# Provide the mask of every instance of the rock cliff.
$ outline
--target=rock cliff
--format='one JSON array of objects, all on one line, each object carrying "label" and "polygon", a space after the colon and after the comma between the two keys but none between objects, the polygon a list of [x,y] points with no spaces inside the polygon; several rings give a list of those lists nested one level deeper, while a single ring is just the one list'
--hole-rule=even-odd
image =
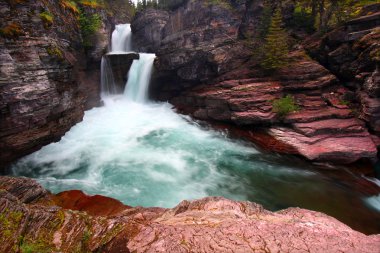
[{"label": "rock cliff", "polygon": [[380,247],[380,235],[367,236],[351,229],[333,218],[320,213],[297,208],[292,208],[273,213],[254,203],[233,201],[217,197],[212,197],[191,201],[184,201],[172,209],[132,207],[125,206],[115,200],[99,196],[87,196],[77,191],[52,195],[32,179],[0,177],[0,224],[1,252],[89,252],[270,252],[275,251],[288,252],[377,252]]},{"label": "rock cliff", "polygon": [[[198,119],[229,123],[246,129],[254,136],[257,128],[261,128],[280,147],[277,151],[301,155],[310,160],[339,163],[351,163],[366,157],[374,162],[377,158],[378,133],[376,134],[379,119],[377,90],[378,82],[375,60],[371,60],[377,52],[377,14],[350,21],[347,25],[351,35],[349,40],[360,40],[353,46],[357,52],[353,56],[357,61],[343,56],[341,61],[348,61],[348,67],[356,71],[351,77],[362,78],[362,89],[356,93],[362,109],[356,110],[357,105],[350,100],[354,93],[350,87],[334,67],[323,63],[322,59],[318,62],[309,58],[301,45],[294,45],[289,57],[291,64],[276,73],[268,73],[261,69],[254,54],[259,45],[257,39],[260,27],[260,17],[263,11],[263,1],[224,1],[218,2],[189,0],[186,4],[171,12],[149,9],[138,14],[132,22],[135,43],[141,46],[138,49],[157,53],[157,59],[155,65],[157,71],[153,78],[152,97],[161,100],[168,100],[182,112],[189,114]],[[273,101],[288,95],[292,95],[299,110],[282,118],[273,112]],[[305,43],[309,53],[324,59],[328,53],[311,53],[313,48],[323,49],[327,39]],[[372,22],[365,32],[359,32],[363,39],[358,39],[357,23],[367,23],[368,19]],[[344,62],[335,61],[337,67],[345,66]],[[336,47],[348,47],[334,41]],[[337,32],[332,32],[331,36],[336,36]],[[346,56],[352,51],[344,51]],[[367,89],[375,92],[362,92]],[[366,123],[371,126],[369,132]]]},{"label": "rock cliff", "polygon": [[351,101],[360,105],[358,109],[359,117],[365,121],[373,132],[379,135],[380,131],[380,74],[379,70],[380,62],[380,4],[378,5],[373,5],[373,7],[378,6],[370,14],[350,21],[343,26],[327,34],[322,40],[312,41],[308,41],[307,49],[310,54],[339,77],[343,85],[347,87],[354,93],[351,97]]},{"label": "rock cliff", "polygon": [[92,15],[96,12],[101,21],[98,31],[91,35],[92,45],[84,50],[83,35],[79,27],[78,18],[78,10],[69,5],[65,5],[65,1],[0,1],[1,32],[0,41],[0,146],[0,169],[15,159],[32,152],[49,143],[57,140],[75,124],[82,119],[84,110],[99,104],[100,58],[107,46],[111,26],[104,11],[82,6],[83,12]]}]

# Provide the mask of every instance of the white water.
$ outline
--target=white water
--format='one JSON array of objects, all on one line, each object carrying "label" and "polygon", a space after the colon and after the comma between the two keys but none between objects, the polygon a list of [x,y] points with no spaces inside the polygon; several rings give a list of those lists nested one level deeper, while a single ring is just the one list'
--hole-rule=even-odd
[{"label": "white water", "polygon": [[115,29],[112,34],[111,45],[111,53],[123,53],[132,51],[132,35],[131,28],[130,24],[118,24],[120,25],[116,25]]},{"label": "white water", "polygon": [[114,78],[113,74],[108,58],[103,56],[101,60],[101,87],[102,95],[106,95],[115,94],[117,93],[117,89],[115,84],[114,82]]},{"label": "white water", "polygon": [[125,96],[132,101],[143,103],[147,102],[149,84],[153,67],[155,56],[154,54],[146,54],[140,53],[140,60],[134,60],[129,73],[125,91]]},{"label": "white water", "polygon": [[[298,160],[288,160],[274,155],[261,153],[250,145],[227,138],[223,133],[204,129],[187,117],[176,114],[168,103],[150,103],[146,96],[155,55],[149,54],[140,54],[140,60],[133,62],[130,72],[125,94],[113,95],[113,79],[109,64],[106,60],[102,60],[102,87],[105,106],[87,111],[82,122],[74,126],[59,142],[51,144],[32,154],[21,159],[11,167],[14,175],[36,178],[40,183],[54,193],[78,188],[89,194],[101,194],[115,198],[129,205],[172,207],[185,199],[189,200],[206,196],[223,196],[237,200],[248,200],[257,202],[272,210],[282,209],[291,206],[298,206],[326,212],[334,215],[350,217],[353,221],[357,219],[358,211],[363,211],[363,206],[353,206],[351,201],[360,198],[356,193],[337,185],[303,164],[297,165]],[[126,37],[127,26],[117,26],[112,42],[114,50],[129,50],[121,47],[129,43],[121,43]],[[365,210],[363,217],[378,217],[371,212],[379,206],[378,195],[363,200],[373,209]]]}]

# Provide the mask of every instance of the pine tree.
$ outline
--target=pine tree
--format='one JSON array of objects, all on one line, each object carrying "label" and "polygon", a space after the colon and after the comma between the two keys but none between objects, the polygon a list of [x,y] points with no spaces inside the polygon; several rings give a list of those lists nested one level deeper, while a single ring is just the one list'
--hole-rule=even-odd
[{"label": "pine tree", "polygon": [[274,70],[282,67],[287,64],[288,47],[287,38],[288,40],[286,31],[282,27],[282,16],[281,12],[278,7],[271,20],[271,21],[268,33],[265,39],[266,43],[264,46],[264,59],[261,65],[266,69]]}]

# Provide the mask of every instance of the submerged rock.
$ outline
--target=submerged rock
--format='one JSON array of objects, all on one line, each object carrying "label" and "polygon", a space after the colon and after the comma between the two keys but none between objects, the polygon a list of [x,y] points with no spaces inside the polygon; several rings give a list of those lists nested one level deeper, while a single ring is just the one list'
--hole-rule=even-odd
[{"label": "submerged rock", "polygon": [[[291,208],[277,212],[269,212],[256,203],[234,201],[219,197],[212,197],[191,201],[184,201],[172,209],[155,208],[129,207],[117,203],[118,209],[115,213],[115,205],[118,201],[105,197],[89,197],[78,191],[59,194],[55,196],[46,191],[32,179],[20,178],[0,177],[0,226],[1,252],[18,252],[19,250],[32,249],[37,252],[234,252],[270,252],[274,251],[287,252],[377,252],[380,247],[380,235],[367,236],[352,229],[333,218],[317,212],[296,208]],[[87,201],[86,206],[97,206],[99,198],[103,204],[102,213],[91,215],[91,211],[87,212],[86,207],[82,206],[81,211],[70,210],[66,204],[72,201],[71,207],[78,206],[78,197]]]}]

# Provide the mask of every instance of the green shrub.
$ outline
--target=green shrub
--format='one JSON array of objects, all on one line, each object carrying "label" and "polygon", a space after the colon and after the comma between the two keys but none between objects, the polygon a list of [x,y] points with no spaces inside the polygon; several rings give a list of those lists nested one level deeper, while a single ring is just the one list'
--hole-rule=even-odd
[{"label": "green shrub", "polygon": [[99,14],[87,14],[82,12],[80,15],[79,20],[81,31],[83,42],[84,47],[88,48],[93,46],[92,40],[92,36],[96,33],[101,26],[102,22],[101,18]]},{"label": "green shrub", "polygon": [[274,100],[272,105],[273,107],[273,112],[275,112],[278,116],[283,117],[284,117],[289,114],[289,113],[294,112],[299,110],[299,107],[295,104],[295,100],[294,99],[291,95],[286,95],[288,96],[278,99]]}]

